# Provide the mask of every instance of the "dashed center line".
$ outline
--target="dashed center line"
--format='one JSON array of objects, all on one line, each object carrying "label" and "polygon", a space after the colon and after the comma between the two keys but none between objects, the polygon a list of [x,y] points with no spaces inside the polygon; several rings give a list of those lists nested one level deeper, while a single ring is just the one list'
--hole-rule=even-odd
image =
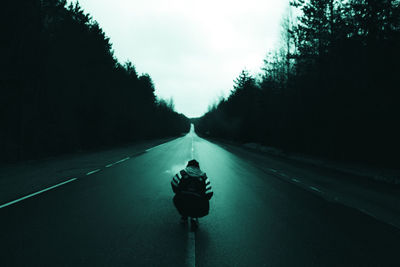
[{"label": "dashed center line", "polygon": [[300,181],[298,179],[294,178],[291,179],[293,182],[300,183]]},{"label": "dashed center line", "polygon": [[275,172],[279,172],[277,170],[273,169],[269,169],[267,170],[277,173]]},{"label": "dashed center line", "polygon": [[129,159],[130,159],[130,157],[126,157],[126,158],[120,160],[114,163],[115,164],[117,164],[125,161]]},{"label": "dashed center line", "polygon": [[196,265],[195,262],[195,232],[191,230],[192,226],[190,222],[188,225],[189,230],[188,231],[187,254],[186,252],[186,266],[189,267],[193,267]]},{"label": "dashed center line", "polygon": [[92,171],[91,171],[86,174],[87,176],[95,173],[100,171],[102,169],[97,169]]},{"label": "dashed center line", "polygon": [[[196,256],[195,253],[195,233],[193,229],[192,231],[192,227],[191,220],[189,220],[188,237],[186,259],[186,266],[191,267],[192,267],[196,266],[195,261]],[[192,135],[191,146],[191,159],[194,159],[194,144],[193,137]]]},{"label": "dashed center line", "polygon": [[193,136],[192,138],[192,142],[191,155],[192,160],[194,157],[194,149],[193,140]]}]

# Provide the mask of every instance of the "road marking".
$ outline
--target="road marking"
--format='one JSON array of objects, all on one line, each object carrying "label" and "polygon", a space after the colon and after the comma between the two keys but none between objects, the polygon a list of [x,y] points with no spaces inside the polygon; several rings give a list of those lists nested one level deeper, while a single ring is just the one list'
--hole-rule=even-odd
[{"label": "road marking", "polygon": [[112,167],[114,165],[118,164],[127,160],[131,158],[130,157],[126,157],[126,158],[120,160],[116,162],[109,164],[105,166],[107,168]]},{"label": "road marking", "polygon": [[288,177],[289,176],[284,173],[279,173],[280,175],[284,177]]},{"label": "road marking", "polygon": [[186,266],[190,267],[194,267],[195,265],[195,233],[192,229],[191,219],[189,217],[188,222],[188,237],[186,259]]},{"label": "road marking", "polygon": [[277,170],[273,169],[269,169],[267,170],[277,173],[275,172],[279,172]]},{"label": "road marking", "polygon": [[151,151],[152,150],[165,144],[167,143],[163,143],[161,144],[156,146],[145,150],[147,152]]},{"label": "road marking", "polygon": [[390,221],[385,221],[384,219],[380,218],[374,214],[365,210],[366,209],[360,208],[358,210],[367,215],[371,217],[372,217],[377,220],[388,224],[398,229],[400,229],[399,225],[394,223]]},{"label": "road marking", "polygon": [[86,174],[87,176],[95,173],[100,171],[102,169],[97,169],[92,171],[91,171]]},{"label": "road marking", "polygon": [[294,178],[291,179],[293,182],[300,183],[300,181],[298,179]]},{"label": "road marking", "polygon": [[126,158],[120,160],[114,163],[115,164],[117,164],[125,161],[129,159],[130,159],[130,157],[126,157]]},{"label": "road marking", "polygon": [[4,204],[0,206],[0,208],[3,208],[10,205],[14,204],[18,202],[34,196],[39,194],[50,190],[65,184],[73,181],[77,179],[78,178],[74,178],[70,179],[61,183],[55,185],[39,191],[25,196],[21,198],[15,200]]},{"label": "road marking", "polygon": [[376,218],[374,219],[378,219],[373,213],[369,212],[362,208],[359,209],[359,210],[364,213],[370,216],[371,217]]},{"label": "road marking", "polygon": [[[191,219],[189,217],[188,222],[188,238],[187,245],[186,262],[186,266],[190,267],[194,267],[195,265],[195,234],[194,229],[192,229]],[[193,135],[192,137],[192,142],[191,155],[191,159],[195,158],[194,157],[194,152]]]},{"label": "road marking", "polygon": [[310,189],[314,191],[316,191],[320,193],[322,193],[321,190],[318,189],[318,188],[311,186],[309,186]]},{"label": "road marking", "polygon": [[191,159],[195,158],[194,157],[194,149],[193,140],[193,136],[192,138],[192,142],[191,155]]}]

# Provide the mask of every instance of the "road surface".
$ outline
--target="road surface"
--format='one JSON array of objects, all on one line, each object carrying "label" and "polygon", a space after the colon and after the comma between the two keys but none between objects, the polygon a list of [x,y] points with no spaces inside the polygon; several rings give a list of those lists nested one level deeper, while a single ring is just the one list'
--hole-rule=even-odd
[{"label": "road surface", "polygon": [[[327,201],[315,194],[278,178],[264,171],[251,162],[247,161],[217,145],[200,138],[192,131],[187,135],[151,149],[140,155],[86,174],[74,180],[10,205],[0,208],[1,239],[0,266],[400,266],[400,231],[394,227],[379,221],[354,209]],[[214,196],[210,203],[210,215],[201,219],[197,232],[191,232],[188,226],[179,224],[179,217],[172,204],[171,177],[193,157],[198,160],[202,169],[207,172],[213,188]]]}]

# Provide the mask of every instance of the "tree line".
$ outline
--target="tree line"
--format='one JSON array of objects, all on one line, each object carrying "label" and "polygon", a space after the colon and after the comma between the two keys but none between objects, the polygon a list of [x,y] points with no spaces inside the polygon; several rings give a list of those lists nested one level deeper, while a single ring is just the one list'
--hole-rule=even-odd
[{"label": "tree line", "polygon": [[0,139],[0,160],[20,160],[127,143],[140,139],[161,137],[178,135],[189,130],[189,121],[185,116],[174,111],[172,106],[166,101],[157,99],[154,93],[155,88],[151,78],[147,73],[139,75],[131,62],[120,64],[114,56],[111,43],[97,22],[76,3],[67,5],[66,0],[30,0],[28,1],[7,1],[2,4],[1,19],[2,31],[0,84],[1,88],[0,107],[0,120],[1,124]]},{"label": "tree line", "polygon": [[264,67],[259,75],[254,77],[244,70],[235,81],[232,92],[228,98],[222,100],[197,121],[197,130],[200,134],[246,142],[258,142],[283,149],[288,152],[300,152],[342,160],[359,161],[398,167],[398,152],[400,148],[398,120],[400,113],[400,74],[400,2],[396,0],[293,0],[283,23],[281,47],[266,57]]}]

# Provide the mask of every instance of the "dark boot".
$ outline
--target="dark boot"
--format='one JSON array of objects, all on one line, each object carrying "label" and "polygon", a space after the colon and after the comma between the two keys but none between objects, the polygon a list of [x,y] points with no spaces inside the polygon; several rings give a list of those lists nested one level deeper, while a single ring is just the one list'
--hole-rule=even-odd
[{"label": "dark boot", "polygon": [[192,230],[194,230],[198,228],[198,218],[191,218],[191,226]]},{"label": "dark boot", "polygon": [[183,224],[187,223],[188,219],[188,217],[186,216],[181,216],[180,222]]}]

